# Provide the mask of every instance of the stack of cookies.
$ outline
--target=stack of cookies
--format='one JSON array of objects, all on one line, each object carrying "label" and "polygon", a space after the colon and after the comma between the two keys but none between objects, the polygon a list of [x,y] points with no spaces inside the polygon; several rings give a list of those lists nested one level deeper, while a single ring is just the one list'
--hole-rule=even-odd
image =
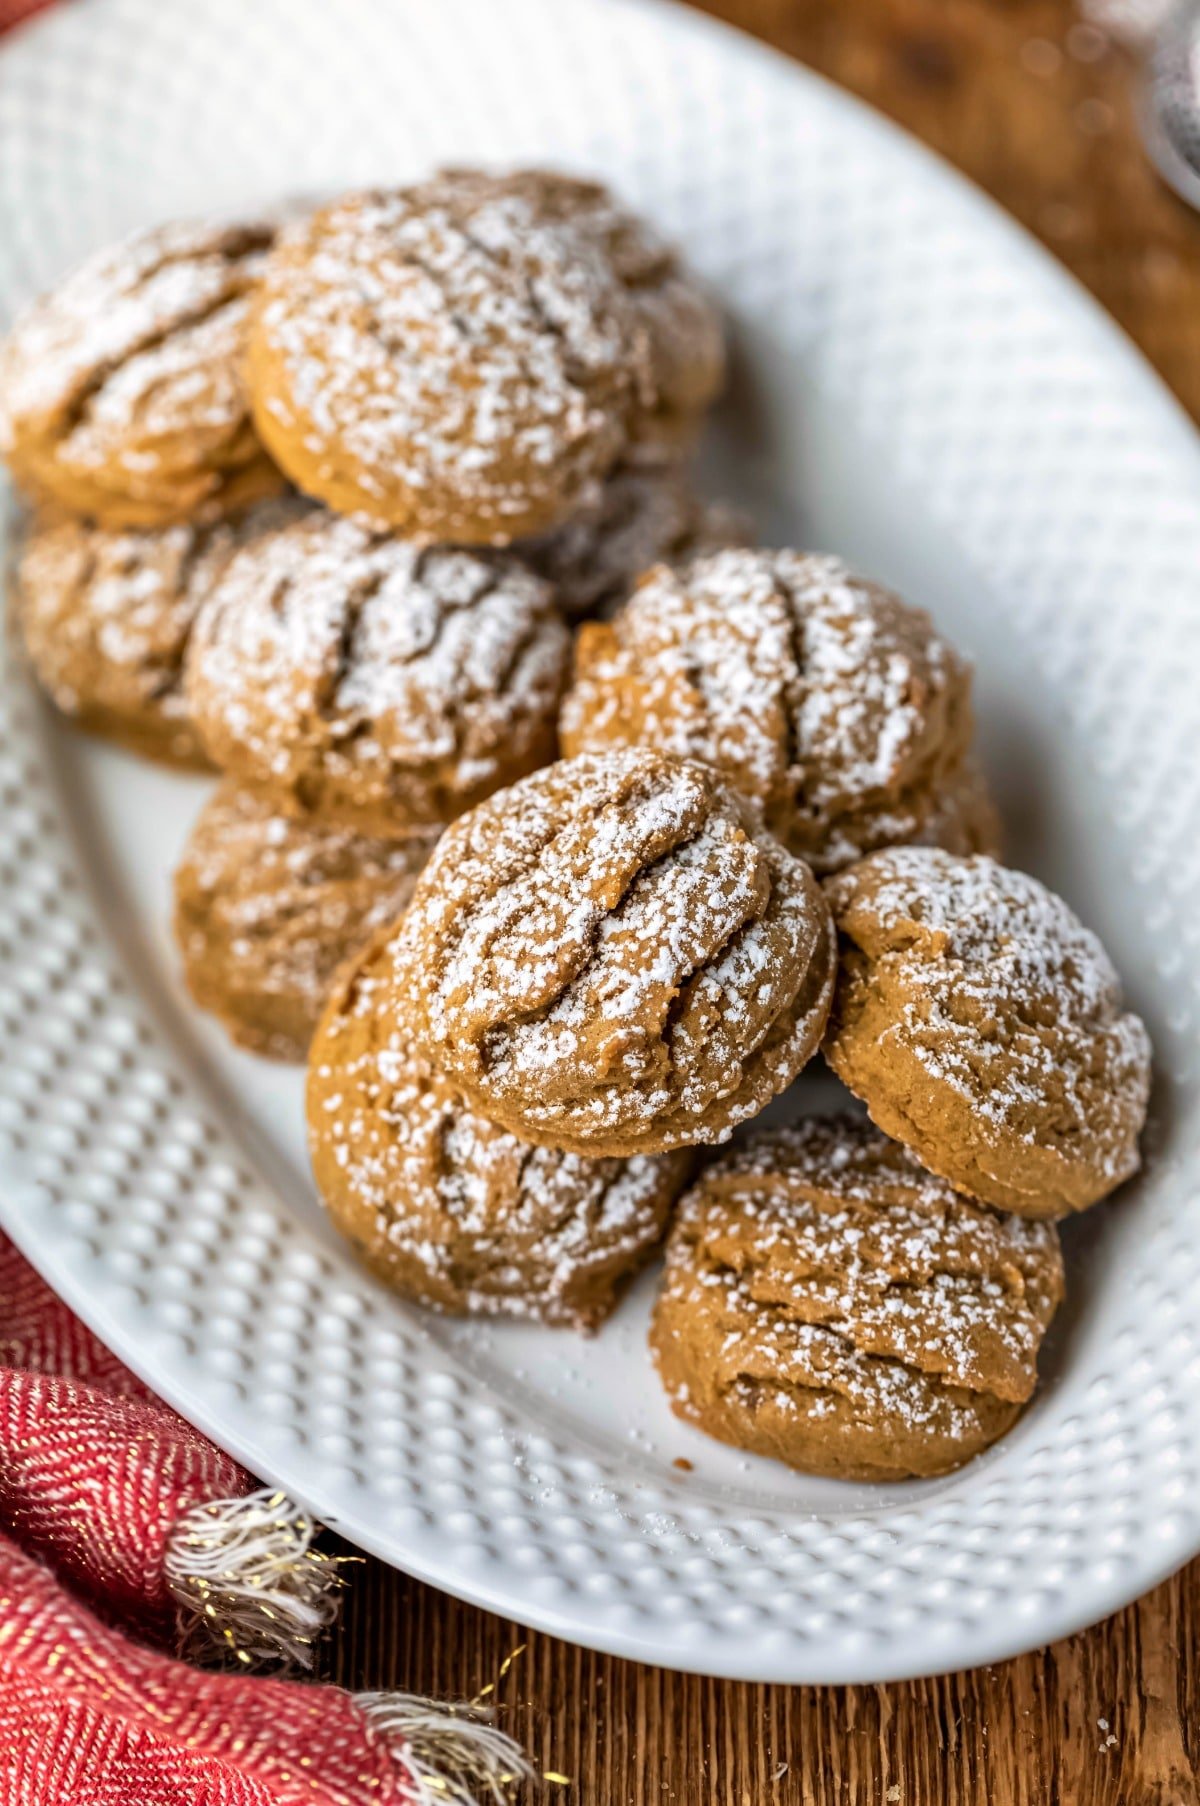
[{"label": "stack of cookies", "polygon": [[538,172],[493,176],[452,170],[404,190],[349,196],[289,225],[173,225],[142,233],[93,259],[25,313],[0,351],[0,445],[30,506],[15,574],[14,611],[41,686],[64,713],[150,757],[226,773],[178,873],[177,926],[191,992],[255,1052],[302,1060],[335,965],[402,906],[443,822],[556,755],[558,708],[571,663],[571,619],[615,602],[644,567],[736,533],[732,517],[700,505],[687,482],[686,457],[724,375],[721,320],[675,255],[598,185]]},{"label": "stack of cookies", "polygon": [[[59,708],[142,753],[222,772],[176,874],[176,927],[190,990],[246,1047],[307,1063],[313,1169],[332,1218],[395,1290],[433,1308],[594,1328],[668,1236],[650,1347],[675,1411],[722,1439],[820,1473],[883,1479],[947,1471],[1003,1434],[1034,1391],[1039,1345],[1064,1289],[1055,1219],[1098,1201],[1134,1170],[1148,1092],[1149,1046],[1099,942],[1038,882],[995,863],[999,825],[972,748],[971,670],[922,612],[826,556],[749,549],[737,516],[695,500],[684,462],[723,378],[722,329],[712,305],[672,252],[597,185],[539,172],[452,171],[402,190],[349,196],[286,226],[159,229],[96,259],[28,312],[0,352],[0,444],[30,505],[13,598],[34,671]],[[746,1131],[819,1051],[867,1110]]]}]

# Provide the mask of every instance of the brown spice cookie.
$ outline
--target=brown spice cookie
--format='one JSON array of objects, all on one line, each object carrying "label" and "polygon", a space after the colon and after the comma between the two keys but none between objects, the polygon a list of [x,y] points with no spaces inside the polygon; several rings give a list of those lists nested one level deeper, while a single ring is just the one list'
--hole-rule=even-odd
[{"label": "brown spice cookie", "polygon": [[980,1208],[922,1169],[911,1154],[859,1119],[808,1119],[793,1129],[756,1135],[715,1162],[681,1202],[668,1246],[666,1272],[649,1333],[652,1351],[676,1414],[721,1440],[830,1477],[880,1481],[947,1473],[987,1447],[1011,1427],[1035,1389],[1038,1349],[1065,1288],[1056,1228]]},{"label": "brown spice cookie", "polygon": [[[1004,840],[1003,826],[984,773],[972,754],[968,754],[939,787],[931,808],[908,843],[936,847],[957,855],[986,854],[996,858],[1002,856]],[[894,844],[903,844],[901,834],[897,831]]]},{"label": "brown spice cookie", "polygon": [[195,624],[186,667],[187,702],[207,751],[216,764],[244,782],[273,789],[298,813],[384,835],[443,821],[555,756],[557,709],[569,659],[570,639],[548,586],[509,554],[420,548],[319,509],[235,557]]},{"label": "brown spice cookie", "polygon": [[229,226],[184,223],[141,232],[92,258],[20,317],[0,349],[0,450],[21,487],[109,527],[157,527],[194,518],[202,511],[226,512],[281,489],[284,482],[253,431],[242,370],[248,300],[275,232],[267,223]]},{"label": "brown spice cookie", "polygon": [[591,481],[603,475],[633,438],[682,432],[720,381],[720,325],[666,252],[596,186],[538,172],[493,176],[454,170],[407,189],[346,196],[280,237],[256,308],[248,367],[261,436],[299,486],[335,507],[432,542],[501,543],[547,530],[569,515]]},{"label": "brown spice cookie", "polygon": [[290,520],[305,504],[282,498],[255,504],[233,519],[155,529],[108,530],[53,509],[39,509],[23,536],[14,572],[12,610],[37,678],[57,708],[83,726],[147,756],[185,767],[206,767],[208,763],[191,724],[183,694],[182,667],[195,616],[238,548]]},{"label": "brown spice cookie", "polygon": [[280,813],[270,795],[242,789],[227,778],[216,790],[196,821],[175,875],[175,933],[194,1002],[218,1016],[238,1045],[280,1060],[303,1061],[336,969],[404,910],[437,835],[431,831],[396,840],[373,839],[340,828],[306,826]]},{"label": "brown spice cookie", "polygon": [[496,796],[451,827],[428,866],[391,948],[390,1006],[408,1025],[414,1042],[484,1115],[533,1143],[591,1154],[627,1154],[722,1140],[791,1081],[818,1043],[829,1005],[835,957],[831,922],[810,870],[757,827],[752,811],[709,768],[640,752],[560,762]]},{"label": "brown spice cookie", "polygon": [[957,782],[972,734],[969,668],[934,631],[927,615],[878,586],[851,575],[838,559],[792,552],[730,549],[696,559],[681,571],[663,566],[649,573],[611,622],[587,624],[578,635],[575,683],[564,704],[560,735],[567,754],[634,745],[714,763],[744,793],[760,803],[771,831],[820,871],[834,870],[882,844],[920,839],[942,815],[946,790]]},{"label": "brown spice cookie", "polygon": [[560,609],[572,619],[608,610],[625,599],[637,579],[657,562],[676,564],[723,545],[746,544],[752,535],[749,524],[737,510],[725,504],[702,502],[694,493],[679,462],[641,459],[622,463],[608,477],[591,485],[570,518],[551,532],[515,547],[530,565],[553,584]]},{"label": "brown spice cookie", "polygon": [[696,437],[704,417],[724,386],[725,372],[724,326],[719,310],[670,246],[643,220],[620,206],[602,184],[544,170],[517,171],[501,176],[460,169],[444,172],[464,193],[472,187],[482,203],[498,195],[523,194],[537,210],[539,217],[579,231],[598,249],[622,285],[638,321],[648,351],[647,379],[642,385],[632,431],[637,444],[657,453],[682,451]]},{"label": "brown spice cookie", "polygon": [[1035,879],[983,857],[958,858],[939,850],[912,847],[880,852],[826,883],[841,941],[840,974],[824,1050],[833,1069],[866,1104],[874,1120],[958,1189],[996,1206],[1032,1217],[1060,1217],[1093,1204],[1136,1170],[1150,1084],[1150,1046],[1142,1021],[1123,1009],[1119,979],[1100,942],[1058,898]]},{"label": "brown spice cookie", "polygon": [[446,1312],[523,1317],[590,1330],[608,1316],[626,1282],[644,1265],[663,1236],[672,1204],[689,1172],[687,1154],[598,1159],[531,1146],[474,1112],[413,1050],[388,1002],[390,958],[386,936],[339,976],[311,1050],[307,1095],[310,1145],[316,1179],[333,1220],[375,1271],[401,1294]]}]

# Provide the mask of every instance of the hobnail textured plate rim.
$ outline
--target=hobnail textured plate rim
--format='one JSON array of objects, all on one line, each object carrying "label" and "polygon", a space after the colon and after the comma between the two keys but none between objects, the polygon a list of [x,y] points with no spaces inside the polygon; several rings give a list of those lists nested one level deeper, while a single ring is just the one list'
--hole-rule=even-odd
[{"label": "hobnail textured plate rim", "polygon": [[[1196,713],[1185,682],[1200,660],[1200,448],[1190,425],[1110,321],[1002,214],[906,136],[819,79],[706,18],[642,0],[444,0],[440,6],[217,1],[202,10],[146,0],[97,0],[34,21],[0,55],[0,302],[4,310],[83,251],[142,217],[279,189],[282,170],[298,191],[358,178],[420,131],[437,156],[554,156],[610,174],[678,234],[772,358],[819,359],[819,382],[975,576],[1061,708],[1063,772],[1080,783],[1080,822],[1103,852],[1082,855],[1081,884],[1128,881],[1126,902],[1098,905],[1142,926],[1132,963],[1136,1001],[1148,1000],[1170,1112],[1150,1176],[1103,1225],[1102,1306],[1077,1326],[1066,1372],[1012,1438],[949,1483],[812,1515],[696,1502],[683,1478],[610,1465],[567,1437],[525,1424],[351,1266],[293,1220],[240,1147],[196,1106],[194,1085],[153,1026],[79,875],[47,770],[45,728],[10,660],[0,676],[0,1220],[61,1293],[146,1380],[218,1441],[363,1547],[460,1596],[576,1641],[647,1661],[745,1679],[864,1683],[998,1660],[1076,1629],[1131,1599],[1200,1548],[1198,1353],[1186,1306],[1196,1287],[1200,1121],[1195,1107],[1200,799],[1187,748]],[[361,122],[304,130],[341,79],[353,80]],[[408,102],[403,128],[384,117],[392,82]]]}]

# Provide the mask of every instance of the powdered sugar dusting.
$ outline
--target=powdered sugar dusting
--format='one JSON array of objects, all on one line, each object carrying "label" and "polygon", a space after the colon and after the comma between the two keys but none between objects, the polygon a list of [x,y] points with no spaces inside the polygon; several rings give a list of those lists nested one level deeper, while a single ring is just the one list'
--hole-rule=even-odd
[{"label": "powdered sugar dusting", "polygon": [[[925,712],[929,696],[945,691],[955,656],[927,624],[892,597],[855,577],[835,557],[790,557],[780,562],[799,632],[801,692],[797,726],[798,756],[805,769],[804,790],[809,806],[818,810],[851,794],[866,798],[896,787],[928,733]],[[919,650],[905,645],[898,629],[905,613],[904,625],[925,624]]]},{"label": "powdered sugar dusting", "polygon": [[299,444],[305,469],[296,474],[319,493],[344,482],[359,491],[363,513],[449,538],[505,537],[565,512],[588,479],[607,469],[620,449],[638,381],[647,380],[647,343],[615,274],[594,243],[541,205],[536,179],[442,176],[415,188],[347,197],[285,234],[267,277],[251,346],[265,432],[273,426]]},{"label": "powdered sugar dusting", "polygon": [[22,632],[39,679],[62,711],[85,717],[95,711],[134,722],[157,721],[175,737],[177,751],[195,748],[182,688],[182,666],[196,614],[238,548],[293,517],[297,504],[281,501],[257,504],[236,519],[144,530],[106,530],[64,515],[38,514],[26,529],[16,570],[15,603]]},{"label": "powdered sugar dusting", "polygon": [[761,1134],[726,1156],[693,1193],[681,1217],[704,1234],[710,1257],[735,1269],[746,1259],[739,1283],[755,1303],[780,1305],[788,1316],[824,1325],[861,1353],[895,1359],[968,1389],[989,1389],[1022,1400],[1033,1389],[1036,1353],[1048,1314],[1062,1289],[1061,1254],[1054,1226],[988,1211],[959,1196],[904,1149],[858,1118],[811,1118],[792,1129]]},{"label": "powdered sugar dusting", "polygon": [[227,779],[213,793],[189,835],[175,880],[177,937],[197,1000],[229,1018],[237,1036],[280,1058],[301,1059],[338,965],[402,912],[436,839],[436,830],[387,841],[336,827],[303,824],[281,813],[268,793],[243,790]]},{"label": "powdered sugar dusting", "polygon": [[687,1172],[681,1156],[592,1159],[526,1144],[471,1110],[412,1051],[369,961],[345,987],[340,1004],[329,1016],[313,1053],[308,1104],[314,1155],[334,1217],[399,1289],[439,1308],[483,1315],[518,1316],[590,1329],[611,1309],[619,1286],[643,1263],[663,1234],[668,1209]]},{"label": "powdered sugar dusting", "polygon": [[728,505],[701,502],[691,493],[681,466],[674,462],[641,460],[624,464],[602,481],[590,483],[569,519],[550,533],[519,545],[520,554],[554,585],[559,604],[570,617],[580,616],[622,601],[637,578],[658,562],[677,563],[722,545],[747,542],[752,535],[748,521]]},{"label": "powdered sugar dusting", "polygon": [[486,201],[498,190],[527,197],[544,217],[585,237],[621,283],[639,330],[638,400],[641,404],[633,432],[640,451],[644,441],[654,456],[666,448],[679,449],[693,434],[700,415],[718,395],[725,376],[724,328],[718,308],[683,265],[674,249],[648,223],[619,205],[604,185],[546,170],[518,171],[499,178],[482,172],[456,169],[445,173],[464,195],[472,190]]},{"label": "powdered sugar dusting", "polygon": [[14,420],[27,415],[38,417],[74,408],[100,375],[125,368],[133,355],[162,350],[166,338],[182,326],[202,321],[249,286],[274,233],[268,225],[235,228],[179,223],[140,232],[93,257],[19,317],[0,354],[0,446],[10,448]]},{"label": "powdered sugar dusting", "polygon": [[198,623],[187,675],[192,708],[214,759],[244,776],[285,789],[319,812],[324,802],[398,823],[452,814],[500,782],[552,754],[557,701],[564,678],[570,640],[546,585],[516,561],[499,554],[421,549],[408,541],[373,534],[358,523],[317,511],[235,559]]},{"label": "powdered sugar dusting", "polygon": [[[1004,1411],[1027,1400],[1035,1386],[1037,1350],[1063,1291],[1062,1258],[1055,1228],[989,1212],[956,1194],[868,1123],[837,1116],[754,1137],[716,1162],[680,1204],[652,1340],[679,1410],[694,1415],[700,1394],[738,1410],[750,1426],[764,1409],[787,1436],[789,1420],[838,1429],[849,1445],[849,1465],[905,1465],[926,1439],[979,1446],[982,1409]],[[709,1370],[686,1378],[696,1325],[718,1338]]]},{"label": "powdered sugar dusting", "polygon": [[830,927],[807,869],[767,838],[754,837],[738,803],[703,767],[633,753],[565,762],[524,781],[450,831],[428,869],[396,944],[396,979],[414,1009],[420,1041],[491,1112],[557,1144],[604,1147],[617,1140],[665,1146],[723,1137],[802,1064],[828,1005]]},{"label": "powdered sugar dusting", "polygon": [[1136,1142],[1149,1090],[1150,1047],[1145,1027],[1122,1003],[1119,980],[1106,951],[1064,902],[1034,878],[984,857],[959,859],[938,850],[913,847],[882,852],[826,884],[836,920],[853,946],[849,994],[888,994],[895,1012],[878,1045],[903,1045],[932,1079],[968,1101],[978,1121],[1030,1145],[1058,1145],[1068,1158],[1084,1157],[1111,1185],[1137,1168]]},{"label": "powdered sugar dusting", "polygon": [[562,733],[569,751],[633,742],[714,763],[765,807],[771,827],[821,869],[832,869],[893,830],[909,838],[935,806],[940,784],[961,761],[969,737],[968,672],[923,616],[829,557],[729,549],[692,560],[682,572],[662,566],[643,581],[609,626],[586,629],[578,653],[576,682],[564,705]]},{"label": "powdered sugar dusting", "polygon": [[136,235],[92,259],[20,317],[0,351],[0,449],[12,457],[15,470],[56,492],[62,483],[94,485],[97,493],[166,505],[173,485],[183,485],[181,500],[199,506],[223,472],[245,467],[262,455],[252,432],[241,373],[247,295],[260,274],[275,229],[268,225],[226,226],[174,224]]},{"label": "powdered sugar dusting", "polygon": [[65,463],[84,471],[103,472],[108,466],[120,470],[134,489],[170,457],[181,438],[192,441],[193,454],[212,440],[220,447],[246,426],[247,408],[240,370],[247,311],[246,297],[236,297],[199,320],[178,326],[167,339],[154,344],[125,360],[91,396],[87,408],[59,443],[59,458]]}]

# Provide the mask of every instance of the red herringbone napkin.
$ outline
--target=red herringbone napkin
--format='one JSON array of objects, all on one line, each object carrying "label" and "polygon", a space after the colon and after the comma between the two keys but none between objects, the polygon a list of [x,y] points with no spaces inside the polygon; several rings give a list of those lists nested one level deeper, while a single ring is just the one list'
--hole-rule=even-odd
[{"label": "red herringbone napkin", "polygon": [[[0,1235],[0,1801],[3,1806],[429,1806],[470,1806],[479,1798],[500,1802],[530,1771],[517,1746],[472,1706],[449,1706],[402,1694],[361,1695],[248,1673],[269,1659],[305,1666],[313,1635],[333,1618],[337,1565],[310,1547],[317,1527],[281,1495],[260,1489],[245,1471],[162,1403],[85,1328]],[[173,1641],[192,1655],[223,1654],[240,1672],[206,1673],[134,1637]],[[0,33],[43,8],[50,0],[0,0]]]},{"label": "red herringbone napkin", "polygon": [[[396,1694],[364,1696],[248,1672],[265,1658],[304,1663],[313,1635],[332,1617],[337,1565],[310,1547],[316,1526],[281,1495],[260,1489],[245,1471],[154,1397],[62,1304],[5,1238],[0,1237],[0,1797],[6,1806],[353,1806],[462,1806],[481,1797],[499,1801],[528,1770],[516,1746],[476,1712]],[[235,1671],[207,1673],[125,1633],[226,1654]]]},{"label": "red herringbone napkin", "polygon": [[51,3],[51,0],[0,0],[0,33],[42,10]]}]

